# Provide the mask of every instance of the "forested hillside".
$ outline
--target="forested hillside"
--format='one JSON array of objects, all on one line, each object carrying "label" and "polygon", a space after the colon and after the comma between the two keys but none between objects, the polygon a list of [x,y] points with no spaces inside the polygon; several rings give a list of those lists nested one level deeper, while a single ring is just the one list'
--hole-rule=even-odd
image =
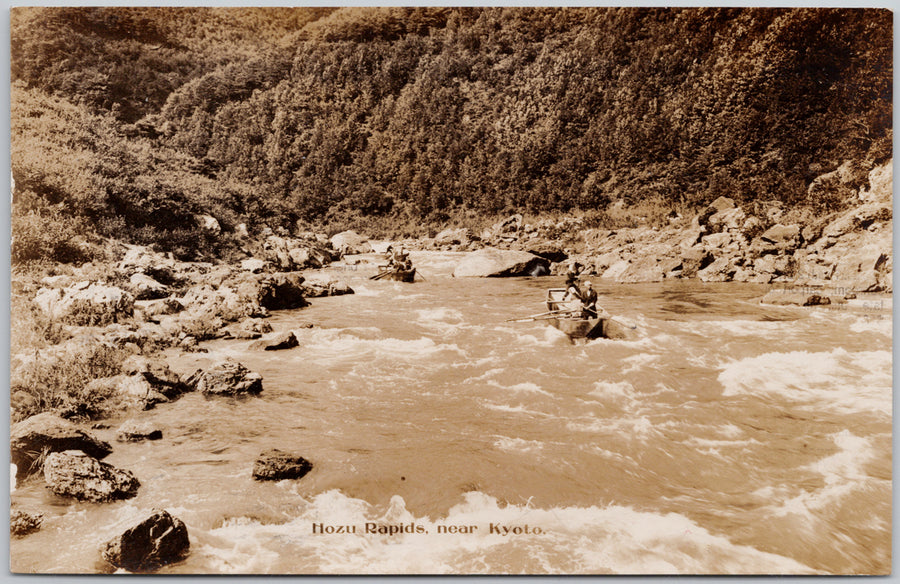
[{"label": "forested hillside", "polygon": [[193,216],[202,213],[215,216],[227,232],[242,221],[254,229],[316,225],[326,229],[366,216],[375,230],[391,224],[406,232],[432,228],[465,215],[490,216],[508,212],[588,212],[600,222],[611,204],[688,212],[724,195],[748,205],[776,200],[823,215],[847,204],[847,189],[808,188],[814,178],[850,160],[862,185],[869,169],[891,157],[892,28],[890,11],[873,9],[457,8],[226,9],[222,8],[17,8],[12,11],[12,168],[15,181],[13,260],[79,258],[76,238],[96,234],[159,245],[183,255],[218,253],[223,242],[203,239]]}]

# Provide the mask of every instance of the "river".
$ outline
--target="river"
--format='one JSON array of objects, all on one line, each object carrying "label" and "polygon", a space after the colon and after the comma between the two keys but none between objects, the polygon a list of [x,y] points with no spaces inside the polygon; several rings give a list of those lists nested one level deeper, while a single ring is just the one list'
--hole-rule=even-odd
[{"label": "river", "polygon": [[[42,531],[10,543],[13,572],[106,572],[97,547],[158,506],[187,522],[191,541],[191,556],[159,573],[357,573],[778,574],[782,573],[883,574],[891,569],[891,297],[863,297],[841,307],[783,308],[756,304],[766,286],[680,282],[623,286],[594,280],[603,308],[638,325],[636,340],[573,342],[543,322],[511,323],[507,319],[543,312],[544,291],[562,278],[454,279],[449,276],[462,253],[414,252],[412,258],[426,279],[413,284],[369,280],[374,264],[331,266],[357,294],[314,299],[308,308],[274,313],[270,320],[277,331],[294,330],[301,347],[275,352],[249,351],[250,341],[222,340],[203,344],[209,353],[176,356],[171,365],[183,373],[228,356],[263,374],[264,392],[251,398],[209,398],[193,393],[139,415],[164,429],[162,441],[115,445],[108,462],[133,471],[143,484],[136,499],[108,504],[81,503],[55,497],[36,480],[18,486],[12,501],[46,514]],[[258,453],[274,447],[300,454],[315,464],[302,480],[259,483],[249,476]],[[425,533],[366,534],[366,523],[421,531]],[[315,526],[356,528],[357,533],[314,534]],[[118,421],[97,435],[112,442]]]}]

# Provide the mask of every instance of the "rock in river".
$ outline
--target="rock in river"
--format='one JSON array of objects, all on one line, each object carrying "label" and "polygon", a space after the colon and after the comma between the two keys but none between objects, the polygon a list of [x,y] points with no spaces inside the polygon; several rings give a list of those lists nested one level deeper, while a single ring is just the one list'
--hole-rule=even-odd
[{"label": "rock in river", "polygon": [[546,259],[524,251],[517,251],[501,250],[494,248],[485,248],[469,254],[458,264],[453,273],[453,277],[492,277],[531,276],[541,274],[549,274],[550,261]]},{"label": "rock in river", "polygon": [[140,483],[130,471],[116,468],[109,464],[100,461],[78,450],[70,450],[63,452],[56,452],[49,455],[44,463],[44,478],[50,489],[56,494],[94,502],[103,502],[134,497],[137,493]]},{"label": "rock in river", "polygon": [[196,384],[196,389],[202,393],[220,395],[257,394],[262,391],[262,378],[259,373],[253,372],[238,362],[229,359],[218,363],[206,370],[198,370],[191,378]]},{"label": "rock in river", "polygon": [[44,516],[40,513],[31,513],[18,509],[13,508],[10,512],[10,535],[16,537],[22,537],[39,530]]},{"label": "rock in river", "polygon": [[101,549],[101,553],[104,559],[114,566],[134,572],[143,572],[152,571],[164,565],[183,559],[188,552],[190,546],[188,532],[184,522],[163,510],[154,509],[150,516],[134,525],[119,535],[105,543]]},{"label": "rock in river", "polygon": [[295,335],[292,331],[285,331],[287,332],[279,333],[270,338],[261,339],[250,344],[250,348],[254,350],[263,350],[270,351],[288,349],[299,346],[299,342]]},{"label": "rock in river", "polygon": [[312,464],[302,457],[286,453],[277,449],[272,449],[261,454],[254,464],[253,471],[253,478],[257,480],[270,480],[299,479],[306,475],[312,468]]}]

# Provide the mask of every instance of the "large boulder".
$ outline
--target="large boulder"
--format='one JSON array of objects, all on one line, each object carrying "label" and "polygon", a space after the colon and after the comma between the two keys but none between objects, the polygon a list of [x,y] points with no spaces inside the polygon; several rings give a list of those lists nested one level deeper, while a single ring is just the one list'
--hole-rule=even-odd
[{"label": "large boulder", "polygon": [[494,277],[531,276],[549,274],[549,267],[550,261],[527,252],[504,250],[493,248],[485,248],[469,254],[458,264],[453,273],[453,277]]},{"label": "large boulder", "polygon": [[154,509],[150,516],[140,521],[119,535],[106,542],[101,549],[101,556],[113,566],[133,572],[146,572],[153,571],[164,565],[179,561],[187,555],[190,546],[187,528],[184,522],[163,510]]},{"label": "large boulder", "polygon": [[714,261],[713,255],[706,249],[698,247],[684,249],[681,253],[681,261],[682,271],[681,276],[684,278],[691,278],[696,276],[699,271],[705,268]]},{"label": "large boulder", "polygon": [[730,259],[723,257],[715,260],[706,267],[698,271],[697,275],[702,282],[721,282],[730,281],[737,270]]},{"label": "large boulder", "polygon": [[354,292],[347,283],[331,274],[315,274],[309,276],[303,283],[302,289],[304,294],[308,297],[317,297],[332,296],[348,294],[353,294]]},{"label": "large boulder", "polygon": [[134,497],[137,493],[140,483],[130,471],[119,469],[90,456],[79,450],[70,450],[62,452],[55,452],[49,455],[44,463],[44,478],[49,488],[58,495],[73,497],[77,499],[96,502],[104,502]]},{"label": "large boulder", "polygon": [[312,268],[320,268],[334,259],[336,253],[315,237],[296,238],[282,237],[275,235],[269,235],[263,243],[259,253],[260,258],[273,265],[276,269],[284,271],[294,271]]},{"label": "large boulder", "polygon": [[833,221],[823,228],[822,235],[829,238],[838,238],[851,233],[864,230],[876,223],[889,223],[892,219],[892,208],[890,203],[876,202],[865,204],[842,213]]},{"label": "large boulder", "polygon": [[277,310],[301,308],[309,305],[304,296],[304,276],[294,273],[275,273],[259,279],[258,303],[263,307],[269,310]]},{"label": "large boulder", "polygon": [[79,326],[102,326],[132,317],[134,310],[134,297],[120,288],[83,281],[71,287],[63,289],[55,289],[41,288],[33,301],[52,319]]},{"label": "large boulder", "polygon": [[351,230],[349,230],[337,234],[331,237],[330,241],[333,248],[343,254],[353,254],[372,253],[373,250],[367,239]]},{"label": "large boulder", "polygon": [[110,445],[79,429],[75,424],[52,413],[46,412],[28,418],[12,426],[10,436],[11,462],[17,466],[17,477],[23,477],[41,470],[37,462],[43,454],[71,450],[80,450],[96,458],[103,458],[113,451]]},{"label": "large boulder", "polygon": [[259,303],[260,289],[259,284],[254,280],[249,280],[233,285],[223,285],[217,288],[206,284],[192,287],[188,289],[180,300],[181,304],[185,306],[185,314],[180,316],[179,319],[197,318],[206,323],[211,323],[216,319],[226,322],[242,320],[247,317],[260,317],[267,316],[267,310]]},{"label": "large boulder", "polygon": [[159,319],[156,317],[176,314],[184,310],[184,305],[178,300],[174,298],[165,298],[156,300],[136,302],[136,307],[145,319],[153,321]]},{"label": "large boulder", "polygon": [[196,215],[195,220],[198,227],[205,232],[213,236],[218,236],[221,232],[221,227],[217,219],[209,215]]},{"label": "large boulder", "polygon": [[198,370],[191,378],[197,390],[205,394],[222,395],[257,394],[263,390],[262,377],[257,373],[251,371],[238,362],[229,359],[218,363],[206,370]]},{"label": "large boulder", "polygon": [[255,480],[270,480],[299,479],[306,475],[312,468],[312,464],[303,457],[286,453],[277,449],[272,449],[262,453],[254,463],[252,475]]},{"label": "large boulder", "polygon": [[286,331],[275,335],[271,338],[258,340],[250,344],[250,349],[255,350],[262,350],[269,351],[289,349],[299,346],[299,342],[295,335],[292,331]]},{"label": "large boulder", "polygon": [[456,229],[448,228],[437,234],[434,239],[434,244],[439,247],[443,247],[455,245],[464,245],[469,243],[472,238],[471,234],[468,228],[462,228]]},{"label": "large boulder", "polygon": [[787,225],[775,224],[759,236],[764,241],[773,245],[778,251],[793,250],[800,246],[802,242],[801,233],[801,227],[795,224],[791,225]]},{"label": "large boulder", "polygon": [[638,283],[661,282],[665,277],[665,268],[661,263],[658,258],[651,255],[642,257],[638,257],[623,271],[614,278],[616,282],[623,283]]},{"label": "large boulder", "polygon": [[179,375],[171,370],[165,362],[151,358],[134,355],[125,360],[122,365],[122,370],[124,374],[140,376],[150,384],[152,388],[170,399],[175,398],[186,392],[191,390],[190,386],[181,379]]},{"label": "large boulder", "polygon": [[733,200],[724,196],[720,196],[702,211],[698,216],[699,225],[704,226],[708,225],[710,218],[724,211],[735,208],[736,206]]},{"label": "large boulder", "polygon": [[266,333],[272,332],[273,329],[270,323],[263,319],[249,318],[241,322],[230,325],[224,329],[225,334],[225,338],[244,339],[257,339]]},{"label": "large boulder", "polygon": [[145,274],[141,273],[135,273],[130,278],[129,282],[130,290],[136,300],[152,300],[166,298],[169,294],[168,287]]}]

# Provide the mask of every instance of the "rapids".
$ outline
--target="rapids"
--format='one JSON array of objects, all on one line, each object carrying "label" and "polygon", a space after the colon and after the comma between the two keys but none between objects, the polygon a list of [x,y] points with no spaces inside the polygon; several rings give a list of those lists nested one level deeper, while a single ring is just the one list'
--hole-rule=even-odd
[{"label": "rapids", "polygon": [[[11,543],[12,571],[52,573],[104,571],[97,547],[154,507],[164,507],[187,523],[191,539],[191,556],[160,573],[548,573],[887,574],[891,566],[892,326],[889,297],[863,297],[849,305],[815,308],[764,307],[755,302],[767,286],[689,282],[618,286],[594,279],[602,307],[637,324],[640,336],[632,342],[601,340],[575,344],[543,322],[511,323],[505,320],[542,312],[545,289],[560,284],[561,278],[455,279],[449,277],[461,253],[415,252],[411,256],[425,279],[414,284],[367,280],[376,270],[373,262],[329,267],[356,290],[354,295],[312,299],[308,308],[274,313],[270,320],[277,331],[294,330],[301,346],[287,351],[249,351],[250,340],[206,342],[207,354],[172,355],[172,368],[184,373],[229,355],[264,376],[264,391],[257,398],[208,398],[194,393],[140,415],[163,428],[163,440],[131,444],[115,443],[109,463],[132,470],[143,484],[136,499],[108,504],[77,503],[53,496],[35,479],[16,486],[13,502],[45,514],[43,530]],[[314,462],[314,470],[300,481],[254,482],[249,474],[257,454],[272,447],[299,453]],[[367,522],[425,533],[363,534]],[[357,533],[313,534],[316,525],[355,526]],[[112,442],[119,419],[96,434]],[[452,526],[472,533],[437,533]],[[517,527],[521,533],[491,531]]]}]

